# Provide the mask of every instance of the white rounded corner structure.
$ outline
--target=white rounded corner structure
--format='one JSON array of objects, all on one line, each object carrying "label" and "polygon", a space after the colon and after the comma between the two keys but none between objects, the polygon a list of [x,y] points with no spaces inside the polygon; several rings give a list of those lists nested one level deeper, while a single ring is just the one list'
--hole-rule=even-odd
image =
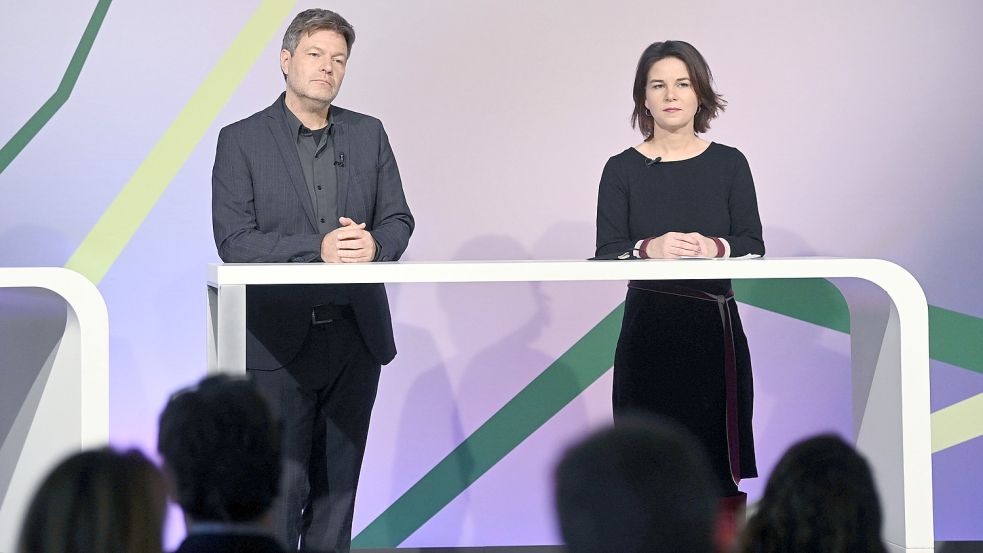
[{"label": "white rounded corner structure", "polygon": [[[109,335],[107,306],[96,286],[76,271],[56,267],[34,268],[0,268],[0,288],[44,289],[55,293],[65,301],[67,314],[65,328],[59,341],[46,364],[47,378],[36,380],[31,392],[36,396],[36,410],[29,413],[22,409],[15,424],[24,429],[23,447],[9,438],[0,449],[0,462],[12,467],[12,476],[0,501],[0,551],[13,551],[22,516],[40,480],[65,454],[108,444],[109,434]],[[61,428],[66,420],[79,425],[79,438],[55,443],[60,437],[51,430]],[[79,413],[65,413],[66,399],[70,395],[71,405],[79,405]],[[57,386],[59,381],[73,384]]]},{"label": "white rounded corner structure", "polygon": [[866,280],[885,291],[884,298],[862,298],[836,281],[850,308],[851,350],[856,445],[872,465],[884,510],[884,539],[890,551],[934,552],[930,417],[928,308],[924,292],[911,274],[895,263],[874,259],[816,258],[770,258],[762,259],[691,260],[417,262],[353,264],[211,264],[208,271],[208,346],[210,371],[245,371],[245,313],[246,285],[273,284],[384,283],[432,283],[713,279],[787,279],[810,278],[855,279]]}]

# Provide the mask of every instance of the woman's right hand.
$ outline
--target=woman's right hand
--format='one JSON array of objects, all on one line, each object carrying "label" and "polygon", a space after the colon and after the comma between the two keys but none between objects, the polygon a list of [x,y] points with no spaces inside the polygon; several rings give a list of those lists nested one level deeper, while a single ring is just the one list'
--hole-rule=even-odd
[{"label": "woman's right hand", "polygon": [[698,256],[705,255],[701,250],[699,235],[695,233],[666,232],[667,233],[649,240],[645,246],[645,256],[651,258],[658,258],[673,259],[683,256]]}]

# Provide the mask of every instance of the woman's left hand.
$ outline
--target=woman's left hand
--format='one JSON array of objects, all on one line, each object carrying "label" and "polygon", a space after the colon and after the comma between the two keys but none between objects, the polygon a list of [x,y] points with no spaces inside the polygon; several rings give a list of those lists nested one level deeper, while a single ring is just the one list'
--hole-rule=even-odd
[{"label": "woman's left hand", "polygon": [[719,252],[715,243],[711,238],[706,237],[699,233],[692,233],[687,234],[699,242],[700,250],[700,256],[702,257],[713,258],[717,256]]}]

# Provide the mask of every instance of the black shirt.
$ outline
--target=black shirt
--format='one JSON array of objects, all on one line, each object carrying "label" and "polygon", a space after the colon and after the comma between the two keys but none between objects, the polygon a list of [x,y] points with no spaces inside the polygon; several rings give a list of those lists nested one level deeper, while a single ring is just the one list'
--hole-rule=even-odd
[{"label": "black shirt", "polygon": [[[334,126],[330,119],[326,127],[312,131],[302,124],[283,102],[283,107],[291,135],[296,137],[296,145],[308,190],[314,210],[318,230],[323,236],[340,227],[338,209],[338,181],[335,162],[335,151],[332,131]],[[319,296],[325,300],[338,305],[350,304],[350,285],[331,285],[319,288]],[[319,255],[314,261],[321,261]]]},{"label": "black shirt", "polygon": [[629,252],[639,240],[660,236],[668,232],[697,232],[706,236],[726,239],[730,245],[730,257],[739,257],[750,253],[763,255],[765,251],[752,176],[745,156],[737,149],[712,142],[704,152],[690,159],[647,164],[647,158],[632,147],[610,158],[604,168],[599,187],[597,217],[596,255],[601,256]]},{"label": "black shirt", "polygon": [[329,120],[328,125],[322,129],[312,130],[303,125],[284,103],[284,111],[290,126],[291,135],[296,137],[296,146],[312,203],[319,232],[326,234],[339,227],[338,218],[338,183],[335,165],[335,151],[332,133],[333,125]]}]

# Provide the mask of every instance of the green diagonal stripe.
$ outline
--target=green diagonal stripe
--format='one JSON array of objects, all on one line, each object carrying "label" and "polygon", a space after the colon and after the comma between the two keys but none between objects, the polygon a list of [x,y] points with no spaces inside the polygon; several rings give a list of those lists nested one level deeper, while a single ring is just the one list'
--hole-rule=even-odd
[{"label": "green diagonal stripe", "polygon": [[[849,333],[849,311],[847,303],[835,286],[825,279],[752,279],[733,281],[734,292],[741,302],[840,332]],[[983,319],[929,305],[929,324],[930,358],[983,374]]]},{"label": "green diagonal stripe", "polygon": [[111,3],[111,0],[99,0],[87,25],[59,85],[54,93],[41,107],[13,136],[0,150],[0,174],[4,171],[9,165],[67,101],[74,88]]},{"label": "green diagonal stripe", "polygon": [[732,280],[735,295],[740,302],[834,330],[849,334],[850,320],[848,304],[838,288],[826,279],[817,278],[807,279],[762,279]]},{"label": "green diagonal stripe", "polygon": [[[393,548],[401,543],[601,376],[611,365],[623,310],[622,304],[607,316],[519,393],[364,529],[352,543],[355,548]],[[733,281],[735,292],[740,302],[840,332],[849,333],[849,311],[847,303],[835,285],[824,279],[750,279]],[[983,319],[929,306],[931,358],[983,373]]]},{"label": "green diagonal stripe", "polygon": [[983,319],[933,306],[929,306],[930,350],[931,358],[983,374]]},{"label": "green diagonal stripe", "polygon": [[366,548],[395,547],[433,516],[607,371],[613,363],[615,342],[611,338],[620,332],[623,307],[619,306],[607,316],[447,456],[359,534],[353,542],[353,547]]},{"label": "green diagonal stripe", "polygon": [[84,275],[96,284],[100,282],[153,207],[252,66],[293,6],[293,0],[264,0],[256,10],[213,69],[197,89],[185,106],[67,262],[65,266]]}]

